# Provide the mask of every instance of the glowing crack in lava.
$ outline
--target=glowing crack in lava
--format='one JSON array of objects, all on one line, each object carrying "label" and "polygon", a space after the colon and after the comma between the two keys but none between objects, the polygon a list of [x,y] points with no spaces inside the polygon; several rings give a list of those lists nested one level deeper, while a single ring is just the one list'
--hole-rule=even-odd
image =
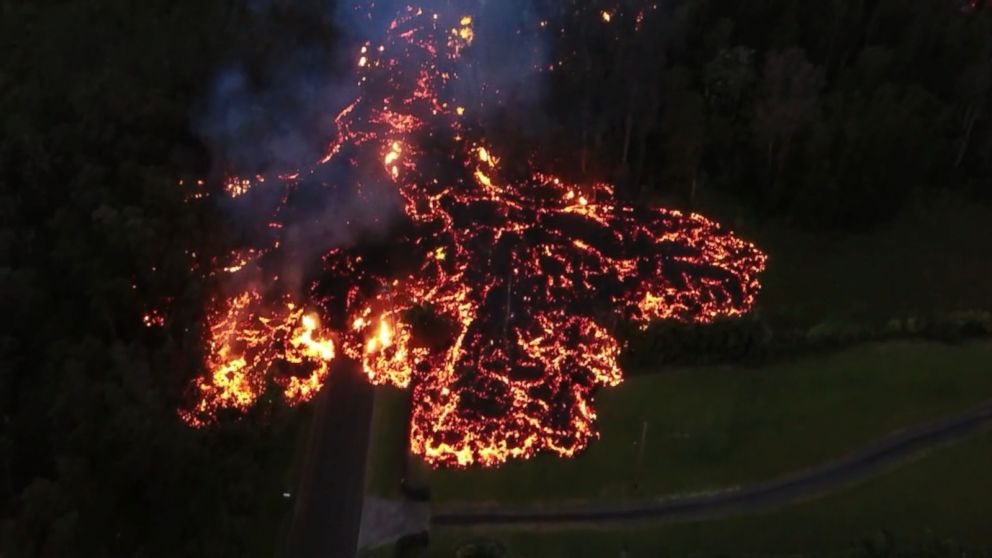
[{"label": "glowing crack in lava", "polygon": [[[472,110],[449,96],[460,67],[456,62],[470,49],[474,34],[470,15],[452,19],[411,7],[392,22],[382,44],[366,43],[356,57],[362,94],[336,116],[337,133],[320,163],[275,181],[288,195],[324,165],[338,164],[394,185],[403,201],[406,218],[387,248],[362,246],[328,249],[320,279],[312,285],[307,303],[322,319],[282,300],[271,301],[252,290],[225,302],[209,317],[208,372],[196,382],[196,404],[180,413],[192,425],[208,423],[221,408],[245,409],[257,399],[273,371],[306,364],[302,372],[273,377],[291,403],[307,399],[316,391],[335,353],[330,330],[341,353],[360,363],[370,382],[412,389],[411,450],[435,466],[494,465],[546,451],[562,456],[574,456],[595,436],[593,394],[599,386],[616,386],[623,378],[617,361],[622,347],[612,332],[619,319],[643,325],[659,319],[705,322],[750,311],[766,258],[759,250],[701,216],[671,210],[628,207],[618,204],[610,184],[573,184],[551,175],[504,164],[471,120]],[[240,270],[261,254],[278,248],[278,239],[273,246],[233,255],[231,269]],[[229,195],[245,196],[259,181],[229,180]],[[277,233],[282,225],[277,210],[272,226]]]},{"label": "glowing crack in lava", "polygon": [[248,291],[234,298],[212,315],[209,325],[208,369],[210,374],[196,383],[201,397],[193,409],[180,411],[180,416],[192,425],[200,425],[219,408],[232,408],[244,410],[251,406],[264,390],[269,373],[278,360],[297,371],[306,370],[306,374],[280,374],[272,378],[289,401],[305,401],[318,391],[327,375],[330,364],[335,355],[334,343],[321,329],[318,317],[287,301],[264,313],[260,312],[261,295],[254,291]]}]

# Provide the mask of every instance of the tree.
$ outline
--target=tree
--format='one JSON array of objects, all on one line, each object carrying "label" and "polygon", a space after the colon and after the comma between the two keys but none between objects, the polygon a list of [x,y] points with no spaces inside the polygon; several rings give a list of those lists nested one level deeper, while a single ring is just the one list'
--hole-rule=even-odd
[{"label": "tree", "polygon": [[957,82],[957,107],[960,118],[960,124],[956,152],[953,164],[955,168],[960,167],[964,160],[975,136],[975,126],[986,114],[987,109],[992,99],[992,40],[988,40],[975,54],[975,58],[963,70]]},{"label": "tree", "polygon": [[673,188],[687,188],[687,197],[690,203],[694,203],[699,183],[699,170],[706,138],[705,102],[702,96],[692,88],[688,72],[683,68],[676,68],[666,73],[663,94],[665,106],[659,127],[662,138],[662,150],[664,165],[663,181]]},{"label": "tree", "polygon": [[755,50],[741,46],[721,50],[717,55],[705,68],[705,92],[707,98],[715,110],[728,114],[732,122],[736,121],[747,98],[751,93],[756,82],[756,76],[754,64]]},{"label": "tree", "polygon": [[781,198],[775,192],[786,161],[792,152],[794,143],[802,130],[816,120],[818,116],[821,92],[824,86],[824,74],[822,70],[809,63],[803,51],[796,47],[783,52],[771,52],[767,55],[753,121],[756,144],[765,157],[768,188],[775,198]]}]

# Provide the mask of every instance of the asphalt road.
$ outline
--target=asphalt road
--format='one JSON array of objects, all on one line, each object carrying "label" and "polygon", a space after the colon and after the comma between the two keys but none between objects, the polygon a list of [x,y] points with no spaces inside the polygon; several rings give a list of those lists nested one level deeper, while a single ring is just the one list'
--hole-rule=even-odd
[{"label": "asphalt road", "polygon": [[356,555],[361,522],[364,493],[366,460],[372,412],[373,388],[363,376],[357,365],[344,359],[338,359],[317,399],[300,481],[296,494],[296,504],[284,556],[288,558],[352,558]]},{"label": "asphalt road", "polygon": [[812,469],[764,483],[709,493],[622,502],[599,502],[595,501],[525,506],[517,506],[458,503],[435,505],[431,521],[434,526],[513,524],[565,525],[633,521],[645,519],[697,519],[749,513],[804,500],[861,480],[936,447],[961,439],[978,430],[992,426],[992,400],[978,407],[941,420],[912,427],[886,436],[860,451]]}]

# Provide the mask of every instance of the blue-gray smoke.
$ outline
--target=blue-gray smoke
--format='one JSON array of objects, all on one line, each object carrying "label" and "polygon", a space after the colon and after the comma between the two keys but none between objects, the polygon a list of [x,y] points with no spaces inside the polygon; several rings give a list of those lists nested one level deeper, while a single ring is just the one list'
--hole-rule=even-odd
[{"label": "blue-gray smoke", "polygon": [[[260,40],[275,45],[274,54],[259,61],[256,54],[220,70],[194,124],[210,150],[215,177],[272,175],[308,167],[321,158],[334,133],[333,117],[359,93],[352,74],[359,47],[366,39],[375,43],[384,35],[390,21],[410,3],[454,21],[466,14],[473,14],[475,36],[472,47],[463,53],[453,94],[480,117],[493,108],[536,106],[544,92],[540,69],[549,59],[549,43],[541,28],[537,0],[474,0],[462,1],[428,0],[420,3],[401,0],[344,1],[337,5],[330,1],[246,0],[252,18],[259,18]],[[385,234],[403,209],[394,187],[360,175],[347,164],[320,169],[320,175],[306,178],[316,186],[297,193],[299,207],[290,208],[283,244],[288,269],[281,274],[287,278],[303,276],[299,269],[331,247],[348,245],[363,237]],[[264,230],[278,197],[254,191],[250,195],[226,203],[243,228]],[[301,38],[285,25],[268,22],[286,20],[285,13],[298,5],[307,11],[302,16],[312,37],[314,27],[326,26],[327,35],[338,39],[331,44],[301,44]]]},{"label": "blue-gray smoke", "polygon": [[[420,3],[401,0],[361,0],[290,2],[278,0],[247,0],[250,12],[261,21],[259,40],[275,44],[281,54],[262,61],[240,61],[220,70],[203,109],[195,119],[195,127],[209,147],[218,173],[244,175],[297,169],[318,160],[333,131],[331,117],[357,93],[351,71],[359,44],[382,37],[390,21],[410,4],[456,19],[467,12],[475,15],[475,40],[461,64],[454,94],[479,108],[536,103],[544,93],[543,82],[536,68],[545,66],[549,58],[549,41],[541,28],[537,0],[428,0]],[[276,19],[274,13],[296,3],[303,12],[296,17],[326,26],[328,36],[340,37],[333,45],[298,44],[300,39],[287,25],[266,24],[266,18]]]}]

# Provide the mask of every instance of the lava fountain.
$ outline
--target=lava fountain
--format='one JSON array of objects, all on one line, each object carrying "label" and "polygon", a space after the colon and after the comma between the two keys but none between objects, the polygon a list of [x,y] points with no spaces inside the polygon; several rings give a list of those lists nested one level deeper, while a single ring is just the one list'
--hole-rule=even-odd
[{"label": "lava fountain", "polygon": [[[254,288],[218,302],[208,317],[207,370],[191,387],[196,401],[179,415],[192,426],[208,424],[221,409],[247,410],[273,381],[291,404],[308,399],[318,390],[336,354],[358,361],[370,382],[414,390],[409,442],[413,452],[435,466],[495,465],[545,452],[567,457],[585,448],[595,435],[593,395],[598,387],[619,385],[623,376],[617,360],[622,348],[613,332],[620,319],[646,326],[657,319],[703,322],[748,312],[753,306],[766,256],[756,248],[701,215],[620,205],[609,183],[574,184],[547,173],[504,164],[472,117],[474,109],[451,96],[461,58],[469,52],[474,36],[472,16],[450,17],[410,6],[392,22],[381,43],[366,42],[356,54],[360,95],[335,117],[336,133],[323,158],[312,167],[273,179],[229,179],[227,191],[232,196],[248,195],[256,188],[284,188],[286,198],[327,165],[338,165],[392,184],[401,198],[406,222],[390,240],[389,247],[333,247],[324,252],[321,273],[302,302],[262,295]],[[271,245],[240,251],[219,267],[239,274],[266,253],[279,250],[278,233]],[[276,234],[284,224],[278,209],[269,225]],[[362,186],[325,184],[329,188]]]}]

